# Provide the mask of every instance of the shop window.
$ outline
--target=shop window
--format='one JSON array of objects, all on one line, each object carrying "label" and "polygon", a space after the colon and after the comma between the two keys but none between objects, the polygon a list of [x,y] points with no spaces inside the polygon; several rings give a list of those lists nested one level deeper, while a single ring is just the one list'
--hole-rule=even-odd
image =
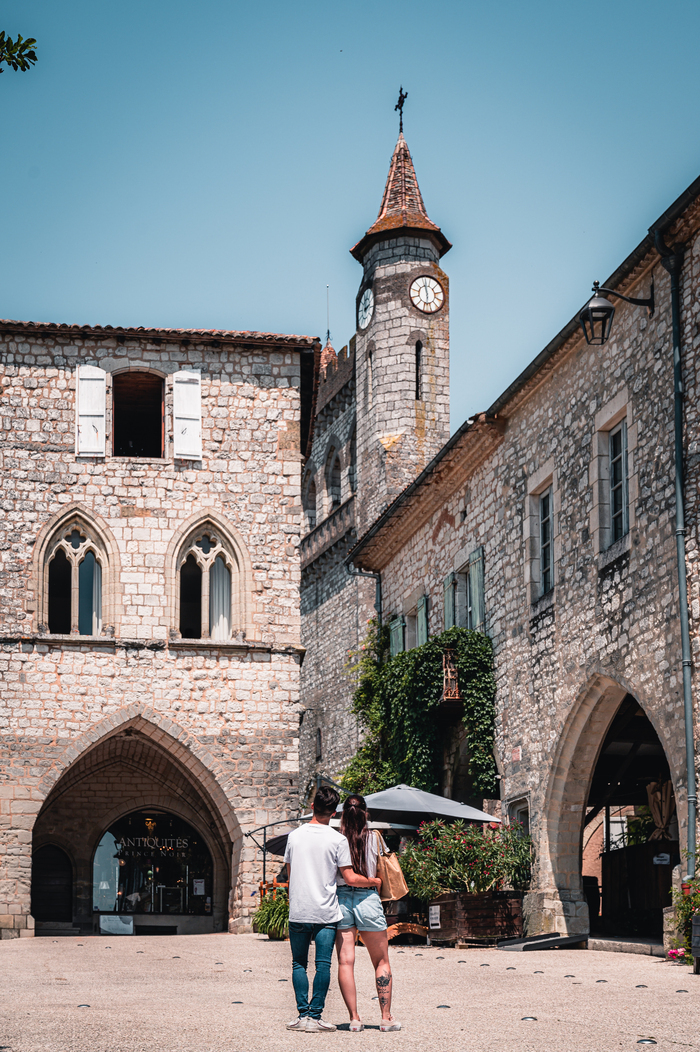
[{"label": "shop window", "polygon": [[193,639],[205,637],[221,641],[230,639],[232,622],[232,573],[236,568],[234,561],[215,531],[207,531],[195,536],[182,552],[180,565],[179,628],[182,637]]},{"label": "shop window", "polygon": [[132,370],[114,375],[112,393],[113,415],[113,455],[118,456],[149,458],[161,458],[163,454],[164,415],[163,410],[163,379],[151,373]]},{"label": "shop window", "polygon": [[102,631],[102,570],[103,554],[97,547],[95,540],[77,523],[73,523],[59,534],[50,548],[47,571],[48,625],[49,632],[53,634],[66,634],[73,633],[90,636],[100,635]]},{"label": "shop window", "polygon": [[96,849],[93,864],[93,910],[100,913],[143,914],[212,914],[213,867],[210,853],[201,835],[191,826],[177,816],[158,811],[141,811],[121,818],[104,833]]}]

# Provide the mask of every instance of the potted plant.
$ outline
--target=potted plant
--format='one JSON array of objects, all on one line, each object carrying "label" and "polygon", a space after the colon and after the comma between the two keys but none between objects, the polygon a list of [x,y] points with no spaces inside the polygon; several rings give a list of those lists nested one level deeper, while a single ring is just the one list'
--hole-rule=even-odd
[{"label": "potted plant", "polygon": [[519,825],[469,824],[459,821],[450,824],[437,820],[420,825],[417,840],[408,845],[400,860],[411,894],[437,909],[429,910],[431,939],[436,942],[472,941],[483,942],[522,934],[522,893],[529,885],[531,864],[532,842]]},{"label": "potted plant", "polygon": [[269,939],[276,940],[286,939],[288,935],[289,913],[289,902],[287,890],[280,888],[268,888],[262,897],[260,905],[253,917],[253,926],[258,933],[267,934]]}]

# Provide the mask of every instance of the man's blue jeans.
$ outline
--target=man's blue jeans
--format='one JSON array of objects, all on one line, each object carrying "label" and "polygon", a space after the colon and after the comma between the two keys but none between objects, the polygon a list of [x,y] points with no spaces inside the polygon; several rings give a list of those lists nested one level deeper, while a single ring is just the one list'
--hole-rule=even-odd
[{"label": "man's blue jeans", "polygon": [[[289,922],[289,936],[293,962],[292,979],[296,998],[298,1015],[302,1017],[310,1016],[315,1019],[321,1018],[330,981],[330,967],[336,932],[336,924],[325,925],[308,923]],[[312,939],[315,944],[315,971],[312,1001],[308,1001],[309,985],[307,970],[309,949]]]}]

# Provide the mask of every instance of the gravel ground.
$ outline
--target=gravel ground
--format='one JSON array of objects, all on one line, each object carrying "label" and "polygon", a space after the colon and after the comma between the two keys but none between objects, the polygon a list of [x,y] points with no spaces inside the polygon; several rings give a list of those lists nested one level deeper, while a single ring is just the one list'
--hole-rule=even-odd
[{"label": "gravel ground", "polygon": [[361,1034],[348,1033],[346,1012],[333,977],[324,1017],[341,1026],[335,1034],[287,1033],[284,1025],[295,1016],[288,943],[269,942],[265,937],[220,935],[179,937],[99,937],[5,941],[0,944],[0,1052],[279,1052],[310,1042],[321,1052],[400,1046],[405,1049],[489,1052],[615,1052],[619,1049],[641,1051],[640,1039],[653,1038],[659,1050],[700,1049],[700,978],[689,969],[654,958],[627,954],[568,950],[519,953],[394,946],[390,950],[395,983],[394,1014],[405,1025],[401,1033],[381,1034],[368,955],[358,946],[357,974],[360,1009],[368,1028]]}]

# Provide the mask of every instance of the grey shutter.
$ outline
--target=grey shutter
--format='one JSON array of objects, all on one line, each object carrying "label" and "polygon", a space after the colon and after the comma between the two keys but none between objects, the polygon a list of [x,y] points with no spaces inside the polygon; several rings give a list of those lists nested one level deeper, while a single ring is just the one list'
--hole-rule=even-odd
[{"label": "grey shutter", "polygon": [[96,366],[85,365],[78,367],[77,378],[76,454],[76,455],[105,456],[106,377],[106,372]]},{"label": "grey shutter", "polygon": [[470,623],[468,627],[474,630],[483,632],[485,628],[484,577],[484,549],[481,545],[470,555],[468,575]]},{"label": "grey shutter", "polygon": [[454,627],[456,623],[455,610],[456,577],[455,573],[451,573],[445,579],[443,587],[444,601],[444,626],[445,630]]},{"label": "grey shutter", "polygon": [[175,458],[192,459],[202,459],[201,421],[201,373],[190,370],[181,370],[173,374],[174,453]]},{"label": "grey shutter", "polygon": [[419,599],[417,607],[416,634],[416,645],[420,646],[424,644],[428,641],[428,596],[424,596]]},{"label": "grey shutter", "polygon": [[405,650],[404,637],[404,621],[402,617],[395,617],[390,622],[389,628],[390,632],[390,654],[392,658]]}]

